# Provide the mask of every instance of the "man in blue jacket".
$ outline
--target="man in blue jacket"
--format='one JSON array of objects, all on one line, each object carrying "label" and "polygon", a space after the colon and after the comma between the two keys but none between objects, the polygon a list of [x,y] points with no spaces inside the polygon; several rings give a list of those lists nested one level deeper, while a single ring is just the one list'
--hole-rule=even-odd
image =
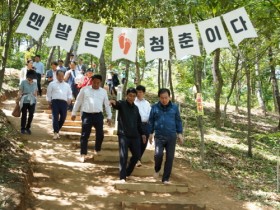
[{"label": "man in blue jacket", "polygon": [[164,172],[162,178],[162,182],[165,184],[170,184],[169,179],[171,174],[173,162],[175,151],[176,141],[178,137],[180,145],[183,143],[182,131],[182,123],[179,111],[178,106],[170,101],[170,89],[163,88],[158,91],[159,102],[152,106],[149,118],[150,133],[149,140],[152,144],[153,133],[155,133],[154,137],[155,141],[155,168],[154,166],[155,172],[154,177],[157,178],[159,177],[159,171],[160,171],[163,158],[163,154],[164,148],[166,151],[166,158],[164,168]]}]

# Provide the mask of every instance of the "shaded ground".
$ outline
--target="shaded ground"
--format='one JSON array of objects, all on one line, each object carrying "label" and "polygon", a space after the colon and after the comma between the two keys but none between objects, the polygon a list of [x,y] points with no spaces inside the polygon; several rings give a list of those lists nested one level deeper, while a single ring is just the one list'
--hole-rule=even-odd
[{"label": "shaded ground", "polygon": [[[177,147],[175,163],[172,179],[173,182],[187,184],[189,188],[189,193],[157,193],[141,191],[124,191],[115,189],[115,183],[118,178],[118,163],[95,162],[92,159],[83,164],[78,162],[79,149],[73,146],[78,140],[62,139],[58,141],[51,140],[51,122],[47,114],[36,112],[32,129],[32,136],[21,135],[12,128],[19,129],[19,119],[10,116],[14,101],[5,101],[3,111],[8,117],[8,121],[2,113],[0,113],[1,136],[0,141],[1,148],[0,201],[0,209],[28,209],[56,209],[156,209],[155,206],[159,207],[158,203],[176,203],[174,209],[181,209],[180,204],[194,204],[200,207],[205,206],[210,209],[276,209],[279,204],[279,197],[276,191],[276,152],[272,150],[275,141],[266,141],[266,134],[273,131],[277,118],[272,115],[265,117],[253,114],[253,135],[265,135],[254,139],[254,158],[249,160],[246,156],[246,122],[244,113],[237,114],[229,109],[229,117],[223,129],[219,130],[214,129],[212,125],[213,119],[212,109],[210,105],[205,111],[207,117],[205,117],[206,161],[203,167],[199,164],[199,138],[196,127],[196,120],[191,108],[182,106],[187,115],[182,117],[187,123],[185,136],[187,140],[184,147]],[[132,183],[142,181],[155,182],[151,176],[141,177],[134,176],[128,181]],[[153,167],[152,163],[142,166],[145,167]],[[142,204],[147,202],[154,203],[149,206]],[[30,173],[32,168],[33,174]]]},{"label": "shaded ground", "polygon": [[[151,202],[158,203],[183,203],[196,204],[200,206],[206,205],[207,209],[270,209],[268,208],[257,208],[258,204],[254,203],[239,201],[236,197],[236,188],[227,186],[225,180],[220,181],[211,179],[206,173],[199,170],[194,169],[186,159],[182,158],[179,151],[176,156],[172,180],[179,183],[186,183],[189,187],[189,193],[155,193],[140,191],[120,191],[115,189],[114,185],[118,178],[117,163],[97,163],[91,160],[86,163],[82,164],[78,162],[79,149],[72,147],[74,140],[62,139],[58,141],[53,141],[50,134],[51,130],[51,123],[47,114],[41,113],[36,113],[32,130],[32,136],[22,135],[20,145],[26,149],[28,154],[31,156],[34,179],[31,184],[32,198],[33,196],[31,209],[122,209],[121,204],[128,202],[137,203]],[[18,118],[10,117],[11,110],[5,109],[8,118],[12,125],[18,128],[19,124]],[[142,178],[134,177],[128,182],[146,181],[150,181],[154,178],[151,176]],[[113,168],[114,173],[108,173],[108,168]],[[145,166],[152,167],[152,164]],[[4,103],[9,104],[9,100]],[[179,148],[180,151],[185,148]]]}]

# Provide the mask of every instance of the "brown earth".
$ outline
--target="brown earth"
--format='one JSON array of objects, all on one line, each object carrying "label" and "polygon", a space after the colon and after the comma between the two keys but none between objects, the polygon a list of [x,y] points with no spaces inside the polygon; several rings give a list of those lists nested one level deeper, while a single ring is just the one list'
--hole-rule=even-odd
[{"label": "brown earth", "polygon": [[[18,202],[18,207],[13,209],[26,209],[27,204],[30,205],[29,209],[36,209],[40,210],[55,209],[161,209],[162,204],[174,204],[168,206],[167,209],[203,209],[204,205],[208,209],[271,209],[268,207],[262,207],[257,203],[243,202],[236,199],[237,192],[234,187],[228,188],[225,181],[218,181],[211,178],[204,172],[200,170],[192,168],[188,162],[179,158],[175,158],[171,180],[173,185],[183,184],[188,186],[188,192],[184,193],[174,192],[170,193],[166,192],[153,192],[153,188],[147,191],[129,189],[123,190],[116,189],[116,182],[118,179],[118,162],[97,162],[93,159],[89,159],[86,163],[79,163],[78,158],[79,157],[78,138],[70,139],[63,137],[59,140],[52,140],[51,131],[51,121],[48,114],[37,111],[32,126],[32,135],[22,135],[17,133],[19,144],[24,145],[24,149],[30,157],[31,163],[26,159],[21,161],[26,163],[21,163],[23,168],[31,166],[34,178],[30,184],[30,195],[25,194],[29,189],[27,184],[19,186],[17,189],[25,192],[20,199],[25,200],[25,202]],[[151,176],[132,176],[127,183],[139,183],[153,186],[151,183],[161,183],[152,177],[152,173],[153,163],[145,163],[143,168],[151,169]],[[12,126],[19,130],[19,118],[15,118],[11,116],[11,109],[15,101],[6,100],[3,104],[3,110]]]}]

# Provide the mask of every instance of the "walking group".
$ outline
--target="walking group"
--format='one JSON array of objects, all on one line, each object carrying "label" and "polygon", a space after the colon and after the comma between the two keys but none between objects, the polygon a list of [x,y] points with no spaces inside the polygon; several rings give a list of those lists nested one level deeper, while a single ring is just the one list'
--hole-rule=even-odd
[{"label": "walking group", "polygon": [[[154,177],[158,179],[162,163],[165,149],[166,156],[163,173],[161,181],[165,184],[168,184],[171,173],[177,139],[181,143],[183,142],[182,131],[182,123],[179,111],[178,106],[170,101],[170,90],[165,88],[160,89],[158,92],[159,101],[151,107],[149,102],[145,99],[145,94],[146,90],[144,86],[140,85],[135,88],[128,88],[126,92],[126,98],[123,100],[109,100],[107,92],[101,85],[103,79],[100,74],[95,74],[90,70],[78,69],[76,61],[71,61],[68,70],[62,65],[63,61],[51,62],[52,69],[47,72],[46,75],[48,85],[47,89],[46,98],[52,112],[53,140],[60,138],[59,133],[65,121],[67,114],[67,110],[71,111],[71,119],[75,121],[78,111],[81,115],[82,129],[80,139],[80,162],[85,162],[88,157],[88,142],[93,126],[95,129],[95,142],[93,155],[100,155],[104,136],[103,125],[104,127],[104,117],[109,127],[112,122],[112,116],[111,107],[118,111],[118,131],[117,131],[119,146],[119,174],[120,182],[126,182],[127,178],[131,175],[136,165],[139,167],[142,165],[141,160],[147,146],[148,141],[152,144],[154,139],[155,149],[154,159],[155,161],[154,171],[155,169]],[[23,73],[19,88],[18,100],[20,100],[22,116],[21,119],[21,133],[26,134],[31,134],[31,124],[35,109],[37,94],[41,95],[43,93],[39,89],[40,77],[43,73],[37,66],[34,70],[32,60],[27,60],[27,64],[26,71]],[[128,149],[132,155],[128,161]],[[82,81],[77,82],[77,78],[83,78]],[[73,97],[76,100],[72,106]],[[29,114],[27,121],[27,110]],[[104,108],[106,113],[103,113]]]}]

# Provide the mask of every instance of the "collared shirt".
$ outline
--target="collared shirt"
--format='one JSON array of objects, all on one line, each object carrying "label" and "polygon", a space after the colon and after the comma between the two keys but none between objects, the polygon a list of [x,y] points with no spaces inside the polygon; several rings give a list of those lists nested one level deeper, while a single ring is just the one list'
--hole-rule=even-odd
[{"label": "collared shirt", "polygon": [[75,70],[69,69],[71,70],[67,70],[64,77],[65,81],[69,84],[77,84],[77,80],[76,82],[75,78],[79,78],[81,75],[80,71],[76,70]]},{"label": "collared shirt", "polygon": [[47,101],[51,102],[51,100],[56,99],[67,101],[72,99],[72,91],[69,85],[65,82],[60,82],[56,80],[50,83],[47,88],[47,97],[46,95]]},{"label": "collared shirt", "polygon": [[43,73],[44,75],[44,66],[42,62],[34,62],[33,65],[36,69],[36,73],[38,73],[42,75]]},{"label": "collared shirt", "polygon": [[72,111],[72,115],[76,115],[77,111],[80,109],[81,112],[94,113],[103,112],[103,106],[104,104],[105,108],[107,115],[107,119],[111,119],[112,117],[111,108],[109,103],[108,96],[106,90],[100,87],[99,89],[93,89],[92,86],[87,86],[83,88],[82,88],[79,93],[77,97]]},{"label": "collared shirt", "polygon": [[[34,97],[35,99],[34,93],[38,92],[37,91],[37,84],[33,82],[33,83],[30,84],[27,80],[23,80],[25,81],[22,81],[19,87],[19,90],[21,90],[22,94],[24,97],[22,97],[22,102],[25,103],[29,103],[33,104],[32,101],[34,102]],[[26,97],[27,96],[29,97]],[[36,102],[36,99],[35,100]]]},{"label": "collared shirt", "polygon": [[49,70],[48,70],[46,74],[46,78],[51,78],[53,79],[49,82],[56,81],[57,81],[56,75],[57,71],[58,70],[51,70],[53,69]]},{"label": "collared shirt", "polygon": [[68,69],[64,66],[58,66],[57,69],[58,70],[64,71],[64,74],[67,70]]},{"label": "collared shirt", "polygon": [[150,103],[146,100],[145,99],[139,100],[137,97],[134,102],[137,107],[138,107],[141,118],[141,121],[144,122],[148,122],[151,109]]}]

